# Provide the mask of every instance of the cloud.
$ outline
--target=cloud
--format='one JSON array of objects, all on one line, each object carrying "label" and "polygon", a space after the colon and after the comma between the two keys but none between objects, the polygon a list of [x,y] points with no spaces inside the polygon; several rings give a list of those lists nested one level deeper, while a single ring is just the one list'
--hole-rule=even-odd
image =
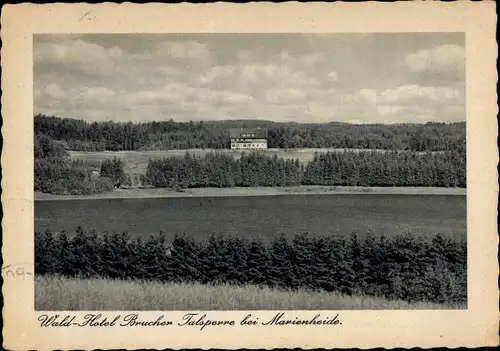
[{"label": "cloud", "polygon": [[71,117],[97,119],[103,119],[111,117],[109,111],[115,109],[116,105],[121,106],[125,105],[125,101],[121,101],[120,98],[114,90],[104,87],[88,87],[84,86],[68,88],[55,83],[51,83],[42,88],[35,88],[35,107],[37,112],[57,115],[63,117]]},{"label": "cloud", "polygon": [[212,67],[209,71],[205,73],[201,76],[200,80],[202,84],[209,84],[216,80],[223,78],[228,78],[233,77],[237,69],[237,67],[233,65],[224,65],[222,66],[216,66]]},{"label": "cloud", "polygon": [[87,88],[79,89],[80,95],[84,95],[92,97],[97,96],[101,98],[104,97],[115,96],[116,92],[114,90],[104,87],[96,87],[94,88]]},{"label": "cloud", "polygon": [[338,72],[332,71],[333,72],[329,72],[327,76],[330,81],[337,82],[339,78],[338,77]]},{"label": "cloud", "polygon": [[[286,86],[290,85],[297,86],[314,86],[318,84],[317,75],[312,72],[308,73],[307,69],[287,64],[263,61],[256,62],[242,62],[235,64],[213,66],[208,70],[200,73],[200,77],[197,81],[202,85],[219,85],[221,81],[230,79],[233,83],[244,82],[245,84],[262,86],[264,89],[268,86]],[[335,78],[332,73],[330,79]]]},{"label": "cloud", "polygon": [[320,53],[316,53],[314,54],[310,54],[301,56],[297,59],[300,64],[308,66],[313,66],[319,63],[326,61],[324,54]]},{"label": "cloud", "polygon": [[306,73],[305,71],[293,69],[289,65],[266,64],[257,63],[253,64],[246,64],[241,67],[241,77],[247,83],[256,84],[254,83],[265,84],[269,84],[282,86],[293,85],[297,86],[316,85],[317,81],[315,77]]},{"label": "cloud", "polygon": [[50,100],[60,104],[82,102],[88,101],[93,103],[96,101],[101,101],[106,102],[110,97],[114,97],[117,93],[115,91],[106,87],[76,87],[69,89],[64,89],[57,83],[51,83],[42,89],[36,88],[35,98],[44,99],[50,98]]},{"label": "cloud", "polygon": [[341,102],[344,103],[357,104],[355,103],[370,104],[376,104],[377,102],[377,91],[373,89],[361,89],[350,95],[345,95],[341,97]]},{"label": "cloud", "polygon": [[52,42],[39,44],[34,47],[34,62],[55,63],[64,63],[69,64],[73,62],[82,63],[111,60],[117,59],[124,56],[123,50],[115,46],[110,48],[106,48],[94,43],[90,43],[80,39],[76,40],[68,40],[56,43]]},{"label": "cloud", "polygon": [[448,45],[437,46],[430,49],[424,49],[410,54],[405,57],[405,64],[414,72],[428,72],[445,71],[463,74],[465,65],[465,49],[460,46],[452,44],[446,44]]},{"label": "cloud", "polygon": [[381,105],[376,107],[379,114],[383,115],[387,115],[397,113],[405,109],[405,106],[391,105]]},{"label": "cloud", "polygon": [[[408,54],[415,45],[411,40],[407,47],[395,47],[395,53],[376,47],[384,56],[373,61],[353,60],[349,46],[325,39],[343,37],[327,34],[324,40],[297,37],[293,40],[259,41],[241,41],[228,47],[222,39],[215,36],[183,39],[179,36],[159,38],[155,35],[150,41],[140,37],[134,40],[94,36],[50,36],[34,40],[34,81],[35,111],[43,113],[56,113],[62,116],[95,120],[159,120],[173,118],[177,120],[239,118],[259,118],[275,120],[314,121],[349,121],[382,122],[427,120],[440,121],[465,119],[464,96],[465,87],[456,70],[460,65],[461,46],[449,45],[428,48]],[[359,52],[364,45],[375,46],[368,40],[349,40],[349,45],[361,45],[351,51]],[[383,59],[387,69],[379,70],[373,65]]]},{"label": "cloud", "polygon": [[211,55],[208,47],[206,44],[193,41],[163,41],[156,46],[156,54],[161,57],[171,57],[177,59],[186,59],[190,60],[195,59],[209,59]]},{"label": "cloud", "polygon": [[323,121],[331,120],[331,118],[335,116],[335,110],[336,108],[330,104],[326,104],[323,102],[310,102],[306,104],[305,109],[306,110],[308,115],[310,116],[314,116],[316,120]]},{"label": "cloud", "polygon": [[404,123],[410,121],[413,123],[423,123],[431,120],[436,121],[442,120],[443,121],[453,121],[454,119],[444,113],[439,109],[428,107],[423,107],[415,105],[379,105],[377,108],[378,115],[382,118],[387,119],[394,123]]},{"label": "cloud", "polygon": [[410,114],[414,116],[428,116],[434,114],[434,110],[430,108],[426,108],[417,106],[399,105],[377,105],[377,111],[379,115],[385,116],[397,114],[403,114],[405,115]]},{"label": "cloud", "polygon": [[306,71],[293,70],[289,67],[283,66],[278,70],[278,75],[276,78],[278,83],[285,85],[311,86],[315,86],[319,83],[314,74],[305,73]]},{"label": "cloud", "polygon": [[182,74],[182,71],[178,69],[171,66],[165,65],[158,65],[155,69],[163,74],[167,76],[170,76]]},{"label": "cloud", "polygon": [[465,119],[465,108],[462,97],[462,91],[449,87],[436,87],[413,85],[403,85],[398,87],[379,90],[368,88],[358,90],[351,94],[346,94],[340,97],[340,102],[337,115],[350,122],[356,121],[366,123],[404,123],[410,122],[417,123],[431,121],[453,122]]},{"label": "cloud", "polygon": [[459,104],[453,104],[447,105],[442,108],[441,112],[443,116],[447,116],[448,121],[465,121],[466,119],[466,115],[465,108],[464,104],[457,103]]},{"label": "cloud", "polygon": [[196,91],[196,98],[201,101],[207,102],[211,102],[215,104],[236,104],[247,103],[254,100],[254,97],[248,94],[242,93],[240,92],[224,91],[205,89],[201,89]]},{"label": "cloud", "polygon": [[327,61],[323,53],[315,53],[299,55],[292,55],[288,50],[283,50],[278,54],[276,58],[272,58],[275,60],[281,61],[281,64],[288,65],[296,65],[309,66],[313,66],[319,63]]},{"label": "cloud", "polygon": [[61,99],[66,97],[66,93],[62,90],[59,84],[55,83],[50,83],[52,84],[48,84],[42,91],[42,94],[45,94],[52,98],[57,99]]},{"label": "cloud", "polygon": [[456,99],[460,96],[460,91],[446,87],[430,87],[414,85],[404,85],[394,89],[386,89],[379,94],[378,101],[384,103],[410,103],[418,100],[422,102],[443,102]]},{"label": "cloud", "polygon": [[254,51],[250,50],[243,50],[241,49],[237,51],[237,55],[236,56],[239,61],[254,61],[258,59],[258,57],[256,53]]},{"label": "cloud", "polygon": [[292,88],[288,89],[284,88],[272,88],[267,90],[265,94],[265,98],[268,102],[276,104],[290,103],[305,99],[309,95],[305,90],[301,89]]},{"label": "cloud", "polygon": [[245,64],[242,69],[242,73],[243,77],[254,83],[258,81],[261,78],[269,78],[275,75],[278,70],[278,66],[274,64]]},{"label": "cloud", "polygon": [[456,100],[461,96],[461,92],[459,90],[447,87],[433,87],[414,85],[403,85],[396,88],[391,88],[383,90],[379,92],[374,89],[361,89],[352,94],[343,96],[342,99],[344,103],[362,103],[374,105],[381,104],[400,104],[398,105],[417,103],[444,103]]},{"label": "cloud", "polygon": [[100,82],[104,79],[117,79],[126,75],[137,75],[140,79],[141,75],[137,73],[149,66],[146,62],[152,59],[150,52],[131,53],[127,52],[122,48],[115,46],[107,47],[81,39],[72,40],[65,38],[58,41],[37,41],[34,45],[34,81],[44,78],[49,74],[56,76],[54,79],[63,79],[69,82],[79,84],[81,80],[86,84],[89,80],[93,80],[92,84]]},{"label": "cloud", "polygon": [[337,92],[335,88],[323,89],[304,87],[271,87],[264,94],[265,101],[271,104],[283,105],[288,104],[295,104],[300,103],[300,104],[312,102],[318,103],[329,104],[336,100]]},{"label": "cloud", "polygon": [[188,85],[182,83],[172,82],[173,83],[168,83],[156,89],[144,90],[137,92],[130,91],[123,94],[124,103],[129,104],[135,104],[139,105],[144,104],[153,104],[172,103],[181,102],[191,99],[196,90],[196,89]]}]

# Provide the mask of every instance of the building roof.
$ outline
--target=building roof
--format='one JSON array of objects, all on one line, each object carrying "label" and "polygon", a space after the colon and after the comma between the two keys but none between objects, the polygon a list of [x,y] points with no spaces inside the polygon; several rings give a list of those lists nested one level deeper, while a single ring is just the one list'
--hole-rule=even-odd
[{"label": "building roof", "polygon": [[267,129],[265,128],[232,128],[229,130],[230,136],[230,138],[237,138],[258,139],[267,139]]}]

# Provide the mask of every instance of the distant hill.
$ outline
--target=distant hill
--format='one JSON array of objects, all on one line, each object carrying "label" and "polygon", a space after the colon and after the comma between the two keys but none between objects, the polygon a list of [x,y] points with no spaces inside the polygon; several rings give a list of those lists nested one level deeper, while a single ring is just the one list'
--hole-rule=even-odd
[{"label": "distant hill", "polygon": [[465,148],[466,122],[450,123],[404,124],[352,124],[339,122],[317,123],[278,122],[262,120],[237,120],[186,122],[167,121],[138,123],[126,122],[89,122],[82,120],[49,116],[38,114],[34,120],[35,134],[44,134],[56,140],[65,141],[69,150],[79,151],[160,150],[204,148],[220,149],[229,147],[229,138],[228,129],[233,128],[249,128],[262,127],[268,129],[268,144],[270,148],[339,148],[436,151],[460,148]]}]

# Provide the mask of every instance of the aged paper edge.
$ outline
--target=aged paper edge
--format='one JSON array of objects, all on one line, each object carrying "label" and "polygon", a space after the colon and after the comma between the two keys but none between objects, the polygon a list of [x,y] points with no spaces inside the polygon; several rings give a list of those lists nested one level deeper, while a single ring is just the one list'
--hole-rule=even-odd
[{"label": "aged paper edge", "polygon": [[[496,220],[498,187],[496,166],[498,162],[497,138],[496,67],[497,45],[495,39],[496,16],[494,2],[471,3],[402,2],[398,3],[260,3],[238,4],[117,4],[52,4],[42,5],[24,4],[3,6],[2,15],[2,106],[4,147],[2,157],[3,179],[3,265],[24,264],[28,271],[33,272],[33,108],[32,35],[36,33],[153,33],[188,32],[466,32],[467,76],[467,214],[469,259],[468,309],[459,311],[339,311],[343,324],[341,328],[317,327],[248,327],[197,329],[125,328],[40,328],[36,318],[42,313],[34,311],[34,280],[4,277],[4,347],[9,349],[178,348],[269,348],[396,347],[477,346],[498,344],[498,273],[497,250],[498,241]],[[212,311],[210,317],[242,319],[245,313],[240,311]],[[160,312],[140,312],[141,317],[155,319]],[[178,319],[184,312],[165,312],[172,319]],[[273,311],[258,311],[259,315],[273,317]],[[295,311],[296,315],[309,316],[311,311]],[[88,21],[84,15],[90,11],[92,15]],[[122,312],[102,312],[111,316]],[[72,314],[83,316],[85,311]]]}]

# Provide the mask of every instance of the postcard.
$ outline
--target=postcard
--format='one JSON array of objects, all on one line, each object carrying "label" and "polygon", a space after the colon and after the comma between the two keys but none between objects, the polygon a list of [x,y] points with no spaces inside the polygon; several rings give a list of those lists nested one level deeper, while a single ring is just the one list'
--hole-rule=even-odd
[{"label": "postcard", "polygon": [[2,14],[2,160],[4,345],[5,349],[334,348],[497,346],[499,342],[497,228],[498,177],[495,2],[297,3],[233,4],[33,4],[5,5]]}]

